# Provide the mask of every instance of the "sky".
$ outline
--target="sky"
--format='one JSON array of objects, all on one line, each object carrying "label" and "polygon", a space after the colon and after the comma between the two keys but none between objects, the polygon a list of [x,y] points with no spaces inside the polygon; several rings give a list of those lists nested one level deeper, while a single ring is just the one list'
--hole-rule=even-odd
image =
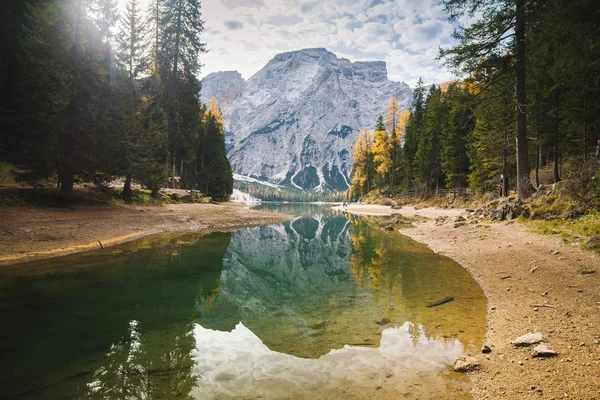
[{"label": "sky", "polygon": [[[203,0],[202,5],[202,14],[205,25],[203,38],[209,53],[201,54],[201,77],[212,72],[238,70],[246,80],[257,72],[278,53],[316,47],[324,47],[338,56],[354,61],[386,60],[389,79],[406,82],[413,87],[421,76],[426,84],[443,82],[453,79],[453,75],[436,60],[439,47],[447,47],[453,44],[452,34],[453,28],[443,11],[441,0]],[[142,0],[143,5],[149,0]]]}]

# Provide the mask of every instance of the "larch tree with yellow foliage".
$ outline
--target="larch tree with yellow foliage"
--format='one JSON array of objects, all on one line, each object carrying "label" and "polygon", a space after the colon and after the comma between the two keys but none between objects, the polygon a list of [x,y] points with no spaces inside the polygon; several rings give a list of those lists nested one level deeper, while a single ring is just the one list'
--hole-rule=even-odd
[{"label": "larch tree with yellow foliage", "polygon": [[389,137],[389,146],[390,156],[392,163],[389,174],[390,192],[393,193],[394,185],[394,180],[400,161],[401,142],[403,130],[406,125],[406,122],[408,117],[404,115],[395,96],[393,96],[390,101],[387,107],[387,114],[384,120],[384,125],[387,130]]},{"label": "larch tree with yellow foliage", "polygon": [[392,171],[392,167],[393,165],[390,148],[390,138],[385,128],[382,115],[380,116],[377,121],[376,127],[374,133],[373,155],[379,190],[381,190],[386,179]]},{"label": "larch tree with yellow foliage", "polygon": [[351,192],[360,196],[365,195],[371,190],[372,172],[372,166],[373,162],[372,157],[372,137],[366,128],[363,128],[359,135],[354,147],[353,154],[353,164],[351,184],[352,184],[352,188]]},{"label": "larch tree with yellow foliage", "polygon": [[231,166],[226,156],[223,122],[221,113],[214,98],[213,98],[204,114],[199,135],[199,141],[197,155],[197,164],[199,173],[198,186],[201,191],[215,200],[227,200],[233,191],[233,179]]}]

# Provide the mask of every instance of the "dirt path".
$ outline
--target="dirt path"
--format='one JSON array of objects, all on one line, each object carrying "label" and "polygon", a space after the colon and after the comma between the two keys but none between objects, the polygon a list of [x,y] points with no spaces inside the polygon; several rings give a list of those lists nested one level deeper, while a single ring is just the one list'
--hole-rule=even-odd
[{"label": "dirt path", "polygon": [[[475,354],[481,364],[481,369],[470,373],[473,384],[473,399],[600,399],[600,258],[597,254],[563,242],[559,239],[530,232],[527,227],[514,223],[469,222],[455,228],[455,218],[459,215],[468,216],[465,210],[419,209],[408,207],[393,211],[388,207],[376,206],[372,209],[376,215],[395,214],[410,216],[417,215],[434,218],[447,215],[446,222],[431,220],[415,223],[415,228],[405,229],[402,233],[429,245],[434,251],[451,257],[469,270],[485,291],[488,301],[488,329],[485,343],[493,349],[489,355]],[[545,338],[544,342],[560,354],[555,358],[533,358],[530,353],[531,348],[515,348],[510,341],[528,332],[541,332]],[[346,211],[353,213],[367,213],[371,207],[350,205]]]},{"label": "dirt path", "polygon": [[0,209],[0,266],[35,259],[67,254],[112,245],[155,233],[218,228],[228,228],[275,223],[289,219],[288,215],[251,210],[244,206],[228,203],[223,205],[203,204],[180,204],[161,206],[83,207],[67,208],[9,207]]}]

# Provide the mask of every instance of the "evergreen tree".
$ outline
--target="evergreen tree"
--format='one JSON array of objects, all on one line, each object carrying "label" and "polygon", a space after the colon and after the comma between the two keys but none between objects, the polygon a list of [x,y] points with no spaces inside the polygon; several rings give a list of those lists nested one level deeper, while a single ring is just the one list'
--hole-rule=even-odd
[{"label": "evergreen tree", "polygon": [[402,113],[396,97],[393,96],[388,104],[386,117],[384,121],[384,125],[387,130],[389,137],[389,148],[391,161],[391,165],[389,175],[390,192],[394,194],[394,179],[399,163],[400,152],[401,144],[402,128],[400,125]]},{"label": "evergreen tree", "polygon": [[200,53],[205,51],[205,45],[201,40],[201,34],[204,29],[204,23],[201,19],[200,4],[199,0],[165,0],[159,10],[159,22],[161,30],[160,38],[161,42],[158,52],[158,63],[160,67],[160,76],[165,88],[165,95],[168,126],[169,144],[174,176],[179,166],[179,174],[183,176],[185,185],[188,176],[187,172],[194,162],[193,145],[196,141],[198,117],[200,110],[199,94],[200,90],[200,83],[197,77],[200,67],[198,57]]},{"label": "evergreen tree", "polygon": [[214,99],[213,99],[204,115],[200,137],[199,146],[197,151],[198,155],[199,184],[198,185],[201,191],[215,200],[227,200],[233,191],[233,176],[231,167],[225,153],[225,144],[224,133],[221,114]]},{"label": "evergreen tree", "polygon": [[415,157],[415,175],[427,193],[433,189],[437,194],[441,181],[440,141],[443,134],[442,130],[444,121],[447,117],[447,110],[443,101],[441,89],[433,85],[430,90],[427,100],[427,108],[423,118],[423,124],[422,131],[419,138],[418,147]]},{"label": "evergreen tree", "polygon": [[472,107],[473,102],[470,94],[464,83],[453,82],[450,85],[443,101],[447,104],[448,114],[442,134],[441,141],[441,161],[442,171],[445,177],[447,188],[459,188],[465,186],[469,170],[469,159],[467,155],[467,146],[475,123]]},{"label": "evergreen tree", "polygon": [[411,188],[414,177],[414,166],[419,140],[420,134],[422,130],[423,118],[426,107],[425,98],[425,87],[420,77],[417,85],[413,91],[413,100],[411,106],[411,112],[406,124],[405,135],[405,139],[403,149],[403,169],[405,173],[405,184],[408,190]]},{"label": "evergreen tree", "polygon": [[125,12],[121,20],[119,32],[117,36],[117,59],[121,68],[127,72],[128,82],[122,86],[126,86],[126,92],[121,96],[129,101],[123,101],[124,129],[121,151],[122,167],[125,179],[123,194],[127,199],[131,198],[131,189],[133,158],[139,152],[133,151],[138,139],[136,135],[139,131],[139,127],[135,125],[140,121],[136,116],[136,112],[140,99],[140,94],[136,88],[138,84],[137,79],[141,73],[147,69],[147,54],[145,50],[147,43],[147,31],[139,5],[139,0],[129,0],[125,7]]},{"label": "evergreen tree", "polygon": [[[526,129],[526,92],[525,71],[526,65],[525,42],[525,21],[526,15],[525,0],[508,1],[498,2],[483,0],[444,0],[445,9],[451,20],[456,22],[463,16],[483,15],[482,18],[472,23],[467,27],[460,27],[453,35],[459,40],[459,44],[453,48],[441,51],[440,56],[445,57],[448,65],[464,73],[469,74],[488,60],[504,56],[508,54],[514,57],[515,62],[489,79],[491,85],[499,77],[511,71],[515,80],[515,100],[516,142],[517,176],[517,189],[519,197],[526,198],[531,194],[530,188],[528,147]],[[530,9],[529,15],[533,14]]]}]

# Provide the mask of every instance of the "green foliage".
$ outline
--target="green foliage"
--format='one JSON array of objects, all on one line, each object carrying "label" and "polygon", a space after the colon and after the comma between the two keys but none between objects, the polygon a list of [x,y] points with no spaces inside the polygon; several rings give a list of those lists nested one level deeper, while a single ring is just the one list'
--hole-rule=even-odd
[{"label": "green foliage", "polygon": [[216,115],[209,111],[205,115],[201,130],[201,138],[198,151],[199,157],[199,187],[202,192],[207,195],[218,201],[227,200],[233,191],[233,178],[230,164],[225,154],[225,143],[223,127],[220,121],[220,116]]},{"label": "green foliage", "polygon": [[415,175],[425,191],[439,188],[442,178],[440,157],[441,151],[441,138],[443,134],[443,129],[445,121],[448,117],[448,108],[446,104],[443,100],[442,92],[439,87],[432,86],[427,99],[427,107],[423,117],[423,124],[421,133],[419,138],[418,147],[415,157]]}]

